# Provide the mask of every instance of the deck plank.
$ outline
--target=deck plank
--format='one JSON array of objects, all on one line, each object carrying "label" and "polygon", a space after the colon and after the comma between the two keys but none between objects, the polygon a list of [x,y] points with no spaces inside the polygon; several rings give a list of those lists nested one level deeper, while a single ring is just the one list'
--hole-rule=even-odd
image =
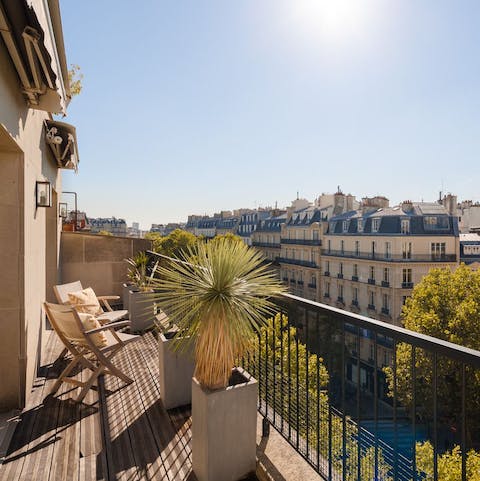
[{"label": "deck plank", "polygon": [[[129,345],[114,359],[114,363],[136,381],[128,386],[114,376],[106,375],[100,379],[98,388],[90,390],[81,405],[71,400],[79,393],[78,389],[64,382],[55,397],[47,395],[65,363],[57,359],[62,349],[61,343],[52,331],[48,336],[43,353],[41,367],[27,406],[23,412],[14,434],[4,463],[0,468],[0,481],[41,479],[51,481],[142,480],[192,481],[190,440],[191,436],[190,408],[183,408],[166,411],[161,400],[158,378],[158,359],[157,342],[152,334],[146,334],[138,341]],[[89,372],[77,373],[78,378],[84,380]]]}]

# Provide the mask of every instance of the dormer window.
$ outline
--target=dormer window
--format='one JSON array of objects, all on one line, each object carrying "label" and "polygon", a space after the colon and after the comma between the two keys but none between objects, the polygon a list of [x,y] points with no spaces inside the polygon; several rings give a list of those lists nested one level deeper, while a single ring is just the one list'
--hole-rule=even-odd
[{"label": "dormer window", "polygon": [[408,219],[402,219],[401,222],[401,233],[404,234],[409,234],[410,232],[410,220]]},{"label": "dormer window", "polygon": [[357,228],[358,232],[363,232],[363,219],[358,219],[357,222]]},{"label": "dormer window", "polygon": [[372,221],[372,232],[378,232],[380,225],[380,218],[373,218]]},{"label": "dormer window", "polygon": [[345,220],[344,220],[342,224],[342,229],[344,233],[347,232],[348,232],[349,225],[349,221]]}]

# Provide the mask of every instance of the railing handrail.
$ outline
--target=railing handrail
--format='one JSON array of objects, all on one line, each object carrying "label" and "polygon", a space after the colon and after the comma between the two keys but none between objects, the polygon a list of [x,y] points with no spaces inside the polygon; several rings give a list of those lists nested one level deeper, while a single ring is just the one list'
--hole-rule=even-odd
[{"label": "railing handrail", "polygon": [[358,259],[375,260],[389,262],[406,262],[404,263],[413,262],[456,262],[457,258],[456,254],[451,254],[435,255],[430,253],[418,254],[406,254],[408,255],[374,252],[376,253],[360,251],[336,250],[325,248],[321,250],[321,256],[334,257],[353,258]]}]

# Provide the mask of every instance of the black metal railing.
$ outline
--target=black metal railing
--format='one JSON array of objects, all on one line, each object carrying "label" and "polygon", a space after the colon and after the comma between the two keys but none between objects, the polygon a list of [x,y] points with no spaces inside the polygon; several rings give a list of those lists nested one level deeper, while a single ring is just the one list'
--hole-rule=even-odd
[{"label": "black metal railing", "polygon": [[280,243],[267,242],[253,241],[252,242],[252,246],[257,247],[271,248],[280,249],[281,247]]},{"label": "black metal railing", "polygon": [[475,456],[480,456],[480,352],[339,309],[290,295],[283,295],[277,302],[277,313],[260,332],[255,351],[244,359],[244,365],[259,381],[259,411],[317,471],[326,480],[347,480],[418,481],[426,479],[441,481],[446,466],[458,473],[458,481],[472,480]]},{"label": "black metal railing", "polygon": [[464,481],[477,480],[480,451],[480,351],[458,345],[383,322],[284,293],[275,302],[275,311],[260,330],[254,349],[241,360],[244,366],[258,381],[259,389],[258,410],[314,468],[325,480],[412,481],[449,479]]},{"label": "black metal railing", "polygon": [[312,268],[318,267],[316,263],[312,261],[310,261],[295,259],[280,257],[278,257],[278,261],[281,263],[291,264],[296,265],[298,265],[306,267],[314,267]]},{"label": "black metal railing", "polygon": [[322,244],[320,239],[294,239],[282,238],[281,241],[282,244],[307,245],[308,246],[321,246]]},{"label": "black metal railing", "polygon": [[387,255],[379,253],[363,252],[340,250],[322,249],[321,256],[326,256],[352,258],[374,260],[389,262],[456,262],[457,258],[455,254],[434,255],[432,254],[391,254]]}]

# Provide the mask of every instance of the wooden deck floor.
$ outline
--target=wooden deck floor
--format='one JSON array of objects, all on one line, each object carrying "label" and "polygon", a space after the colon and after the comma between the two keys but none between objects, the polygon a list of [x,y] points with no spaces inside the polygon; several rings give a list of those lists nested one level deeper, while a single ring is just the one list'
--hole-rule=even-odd
[{"label": "wooden deck floor", "polygon": [[81,405],[70,400],[75,397],[76,389],[64,384],[55,397],[47,395],[65,362],[58,359],[62,347],[53,333],[49,333],[41,368],[28,405],[22,414],[11,443],[4,464],[0,466],[0,481],[33,480],[130,480],[195,480],[191,467],[191,425],[190,410],[186,408],[166,411],[160,398],[158,379],[158,366],[157,343],[151,334],[144,335],[140,341],[131,344],[115,358],[115,364],[136,381],[127,387],[118,379],[109,375],[99,382],[98,390],[91,390]]}]

